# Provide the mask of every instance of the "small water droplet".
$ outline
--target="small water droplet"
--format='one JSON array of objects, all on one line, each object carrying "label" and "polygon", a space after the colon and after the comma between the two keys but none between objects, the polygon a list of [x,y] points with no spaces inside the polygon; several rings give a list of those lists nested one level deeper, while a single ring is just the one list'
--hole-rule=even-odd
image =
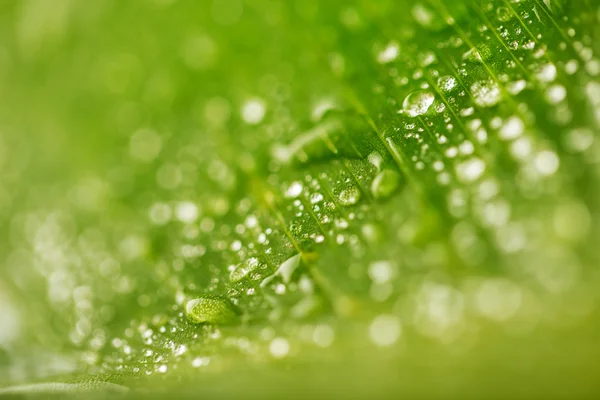
[{"label": "small water droplet", "polygon": [[447,76],[443,76],[438,79],[437,84],[441,91],[445,92],[449,92],[450,91],[456,87],[456,78],[450,75],[445,75]]}]

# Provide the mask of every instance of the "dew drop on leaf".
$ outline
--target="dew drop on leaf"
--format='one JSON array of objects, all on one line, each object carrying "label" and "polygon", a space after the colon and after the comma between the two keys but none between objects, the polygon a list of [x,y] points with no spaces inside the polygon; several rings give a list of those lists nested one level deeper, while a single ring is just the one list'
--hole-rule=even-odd
[{"label": "dew drop on leaf", "polygon": [[435,98],[433,94],[426,90],[418,90],[411,93],[404,99],[403,106],[403,111],[411,117],[414,117],[425,114],[433,103]]},{"label": "dew drop on leaf", "polygon": [[501,97],[501,92],[498,84],[490,79],[491,80],[478,81],[472,84],[470,89],[473,96],[476,104],[481,107],[490,107],[496,105],[500,101]]},{"label": "dew drop on leaf", "polygon": [[225,299],[213,297],[200,297],[189,300],[186,304],[185,308],[186,314],[191,321],[197,323],[219,324],[223,325],[236,323],[239,319],[239,315],[233,304]]},{"label": "dew drop on leaf", "polygon": [[349,186],[349,187],[342,189],[338,197],[339,203],[343,206],[350,206],[355,204],[359,201],[361,196],[360,191],[356,186]]},{"label": "dew drop on leaf", "polygon": [[248,276],[249,274],[257,269],[259,265],[259,261],[256,257],[251,257],[239,264],[232,270],[230,274],[230,278],[231,282],[238,282]]},{"label": "dew drop on leaf", "polygon": [[441,91],[445,92],[449,92],[450,91],[456,87],[456,78],[450,75],[447,75],[440,77],[437,82],[437,84]]},{"label": "dew drop on leaf", "polygon": [[385,169],[378,174],[373,181],[371,186],[371,190],[373,197],[377,199],[381,199],[386,198],[393,194],[398,188],[400,183],[401,178],[398,172],[390,169]]}]

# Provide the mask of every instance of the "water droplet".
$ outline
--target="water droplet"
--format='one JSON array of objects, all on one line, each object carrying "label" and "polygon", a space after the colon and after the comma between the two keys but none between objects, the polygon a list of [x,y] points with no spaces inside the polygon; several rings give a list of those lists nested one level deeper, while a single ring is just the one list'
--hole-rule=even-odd
[{"label": "water droplet", "polygon": [[338,197],[339,203],[343,206],[350,206],[356,204],[359,200],[361,196],[360,190],[355,186],[349,186],[341,191]]},{"label": "water droplet", "polygon": [[325,161],[336,158],[365,158],[374,151],[384,151],[382,146],[376,134],[362,115],[352,112],[333,110],[329,110],[324,115],[321,121],[311,129],[299,135],[290,144],[275,146],[272,151],[275,158],[283,164],[298,164],[302,165],[313,162]]},{"label": "water droplet", "polygon": [[445,92],[449,92],[450,91],[456,87],[456,78],[450,75],[445,75],[447,76],[443,76],[438,79],[437,84],[441,91]]},{"label": "water droplet", "polygon": [[499,87],[497,83],[491,80],[486,80],[473,83],[470,88],[476,104],[481,107],[490,107],[496,105],[500,101],[501,97],[501,92]]},{"label": "water droplet", "polygon": [[463,59],[472,62],[481,62],[486,61],[491,58],[492,52],[490,48],[485,44],[481,44],[477,48],[473,48],[463,54]]},{"label": "water droplet", "polygon": [[281,277],[282,281],[286,284],[290,282],[293,274],[300,265],[301,259],[301,254],[298,254],[291,257],[282,263],[276,271],[275,273],[266,278],[261,282],[260,286],[263,287],[267,286],[271,281],[277,277]]},{"label": "water droplet", "polygon": [[232,303],[225,299],[214,297],[201,297],[187,301],[185,308],[186,314],[190,320],[196,323],[223,324],[231,324],[237,322],[239,319],[239,314]]},{"label": "water droplet", "polygon": [[424,90],[418,90],[411,93],[404,99],[403,106],[403,111],[410,116],[414,117],[425,114],[433,103],[435,98],[431,92]]},{"label": "water droplet", "polygon": [[259,265],[259,260],[255,257],[251,257],[239,264],[231,271],[230,276],[230,280],[233,282],[237,282],[245,278],[249,274],[257,269]]},{"label": "water droplet", "polygon": [[381,199],[386,198],[390,196],[398,189],[400,182],[401,178],[399,174],[393,170],[387,169],[380,172],[375,178],[371,186],[371,191],[375,199]]}]

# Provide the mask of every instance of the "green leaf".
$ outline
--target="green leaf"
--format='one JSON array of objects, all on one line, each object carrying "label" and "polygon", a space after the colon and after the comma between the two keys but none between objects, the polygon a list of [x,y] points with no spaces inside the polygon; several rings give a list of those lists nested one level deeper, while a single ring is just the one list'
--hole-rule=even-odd
[{"label": "green leaf", "polygon": [[600,104],[599,7],[593,1],[501,0],[346,1],[178,0],[131,1],[8,0],[1,3],[0,87],[5,99],[0,111],[0,324],[0,396],[95,395],[244,397],[301,394],[307,397],[491,397],[589,397],[597,393],[599,253]]}]

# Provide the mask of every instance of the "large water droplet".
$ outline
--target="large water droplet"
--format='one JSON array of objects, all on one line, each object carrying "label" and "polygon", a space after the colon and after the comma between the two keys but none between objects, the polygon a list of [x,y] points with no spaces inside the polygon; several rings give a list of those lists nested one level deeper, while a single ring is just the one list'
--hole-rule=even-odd
[{"label": "large water droplet", "polygon": [[249,274],[257,269],[259,265],[259,261],[256,257],[251,257],[236,266],[234,270],[231,271],[230,278],[231,282],[237,282],[245,278]]},{"label": "large water droplet", "polygon": [[433,103],[435,98],[431,92],[424,90],[418,90],[409,94],[405,99],[403,103],[403,111],[410,116],[414,117],[425,114]]},{"label": "large water droplet", "polygon": [[371,190],[373,195],[376,199],[386,198],[393,194],[397,189],[400,183],[401,176],[394,170],[387,169],[380,172],[375,178],[371,186]]},{"label": "large water droplet", "polygon": [[284,283],[289,283],[293,274],[300,265],[301,258],[301,254],[298,254],[291,257],[282,263],[276,271],[276,272],[263,280],[259,286],[264,287],[270,283],[274,279],[279,276]]},{"label": "large water droplet", "polygon": [[361,196],[360,191],[356,186],[349,186],[341,191],[338,197],[339,203],[343,206],[350,206],[355,204],[359,201]]},{"label": "large water droplet", "polygon": [[237,322],[239,318],[239,314],[232,303],[225,299],[213,297],[201,297],[187,301],[185,308],[186,314],[190,320],[196,323],[223,324],[231,324]]}]

